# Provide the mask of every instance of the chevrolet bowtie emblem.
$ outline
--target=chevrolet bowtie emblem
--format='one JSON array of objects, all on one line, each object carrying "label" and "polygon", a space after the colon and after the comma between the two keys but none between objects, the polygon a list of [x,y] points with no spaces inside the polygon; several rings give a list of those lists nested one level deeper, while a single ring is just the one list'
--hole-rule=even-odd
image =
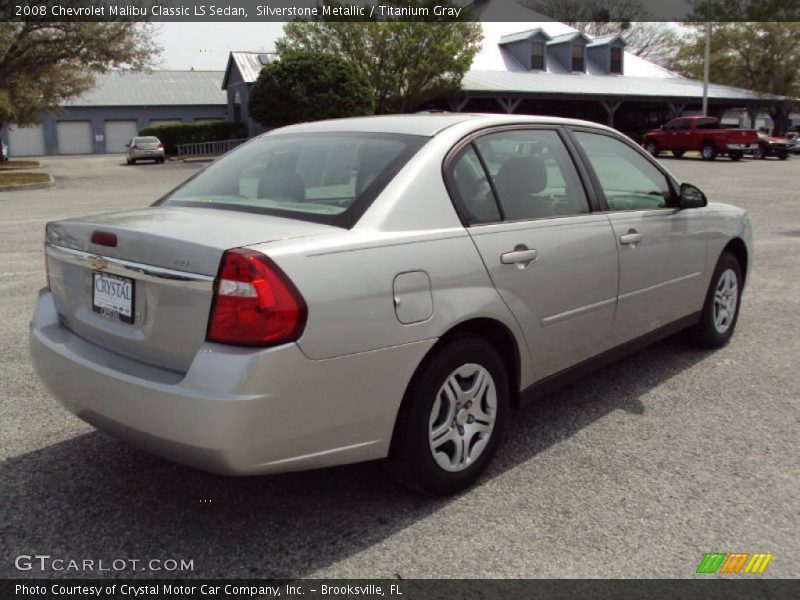
[{"label": "chevrolet bowtie emblem", "polygon": [[89,260],[93,268],[97,270],[104,270],[108,265],[108,261],[100,256],[92,256]]}]

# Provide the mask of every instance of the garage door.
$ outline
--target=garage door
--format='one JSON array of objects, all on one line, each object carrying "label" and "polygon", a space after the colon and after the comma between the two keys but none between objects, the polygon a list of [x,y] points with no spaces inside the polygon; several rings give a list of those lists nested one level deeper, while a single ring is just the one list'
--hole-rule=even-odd
[{"label": "garage door", "polygon": [[8,127],[9,146],[10,156],[38,156],[45,154],[44,138],[44,134],[42,126],[23,127],[19,128],[12,124]]},{"label": "garage door", "polygon": [[88,154],[93,152],[93,140],[91,122],[87,121],[59,121],[57,124],[58,154]]},{"label": "garage door", "polygon": [[105,148],[106,153],[123,153],[127,150],[125,146],[131,138],[138,134],[138,125],[136,120],[130,121],[106,121],[104,126]]}]

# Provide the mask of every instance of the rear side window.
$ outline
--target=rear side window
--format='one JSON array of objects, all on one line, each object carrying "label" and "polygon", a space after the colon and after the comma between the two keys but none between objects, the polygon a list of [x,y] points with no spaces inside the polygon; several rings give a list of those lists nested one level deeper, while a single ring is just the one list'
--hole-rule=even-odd
[{"label": "rear side window", "polygon": [[359,133],[315,133],[311,134],[278,134],[264,136],[240,147],[222,158],[157,203],[172,206],[194,206],[260,213],[351,228],[364,211],[386,185],[429,138],[412,135]]},{"label": "rear side window", "polygon": [[643,210],[663,208],[670,206],[672,195],[671,190],[665,175],[638,151],[627,144],[610,136],[579,131],[574,133],[575,138],[586,155],[600,183],[610,211]]},{"label": "rear side window", "polygon": [[711,118],[713,119],[698,119],[696,122],[696,129],[714,129],[718,128],[718,120]]},{"label": "rear side window", "polygon": [[474,146],[486,165],[505,220],[510,221],[573,215],[591,212],[590,208],[576,169],[561,139],[554,130],[522,130],[503,131],[486,135],[475,140]]}]

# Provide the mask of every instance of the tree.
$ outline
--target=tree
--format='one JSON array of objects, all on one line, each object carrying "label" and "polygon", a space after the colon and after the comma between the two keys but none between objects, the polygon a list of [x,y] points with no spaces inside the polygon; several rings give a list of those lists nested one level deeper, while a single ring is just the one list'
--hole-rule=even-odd
[{"label": "tree", "polygon": [[152,25],[129,22],[0,22],[0,127],[12,121],[21,126],[39,123],[42,111],[55,111],[65,101],[78,96],[94,86],[94,74],[118,67],[141,69],[150,67],[160,52],[152,37]]},{"label": "tree", "polygon": [[666,64],[674,53],[679,38],[674,28],[668,23],[649,21],[652,17],[639,0],[527,0],[526,5],[540,13],[568,25],[593,37],[622,33],[628,45],[627,51],[662,65]]},{"label": "tree", "polygon": [[[713,24],[711,48],[710,78],[712,82],[790,98],[800,98],[800,46],[797,42],[800,37],[800,22],[725,22]],[[699,23],[687,24],[690,31],[669,67],[691,78],[702,79],[703,67],[703,50],[705,42],[704,24]],[[790,103],[771,103],[766,107],[773,119],[778,132],[785,131]]]},{"label": "tree", "polygon": [[250,92],[249,109],[250,115],[265,127],[272,128],[302,122],[372,114],[374,110],[374,97],[368,81],[353,64],[342,58],[330,55],[320,55],[307,52],[296,52],[264,67]]},{"label": "tree", "polygon": [[[431,100],[459,89],[462,78],[469,68],[482,42],[482,29],[479,24],[465,21],[403,21],[398,19],[382,21],[348,21],[292,22],[285,25],[283,38],[277,42],[276,49],[281,57],[287,57],[298,51],[306,51],[318,56],[324,54],[344,57],[353,63],[367,79],[375,93],[376,113],[409,112]],[[394,0],[382,4],[416,8],[450,4],[450,0]],[[343,6],[338,0],[325,0],[325,4],[335,8]]]}]

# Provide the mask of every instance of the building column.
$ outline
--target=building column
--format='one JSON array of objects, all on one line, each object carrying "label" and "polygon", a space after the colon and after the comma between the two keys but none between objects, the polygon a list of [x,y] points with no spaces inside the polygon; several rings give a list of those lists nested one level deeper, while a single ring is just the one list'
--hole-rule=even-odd
[{"label": "building column", "polygon": [[512,114],[520,104],[522,100],[521,98],[505,98],[497,97],[496,100],[507,114]]},{"label": "building column", "polygon": [[452,112],[462,112],[465,107],[471,98],[464,96],[466,97],[460,99],[452,98],[449,99],[449,105]]},{"label": "building column", "polygon": [[688,103],[677,103],[667,102],[668,107],[671,115],[671,118],[675,118],[680,116],[685,109]]},{"label": "building column", "polygon": [[614,100],[600,100],[601,104],[607,112],[607,125],[610,127],[614,127],[614,116],[616,111],[622,103],[622,101]]}]

